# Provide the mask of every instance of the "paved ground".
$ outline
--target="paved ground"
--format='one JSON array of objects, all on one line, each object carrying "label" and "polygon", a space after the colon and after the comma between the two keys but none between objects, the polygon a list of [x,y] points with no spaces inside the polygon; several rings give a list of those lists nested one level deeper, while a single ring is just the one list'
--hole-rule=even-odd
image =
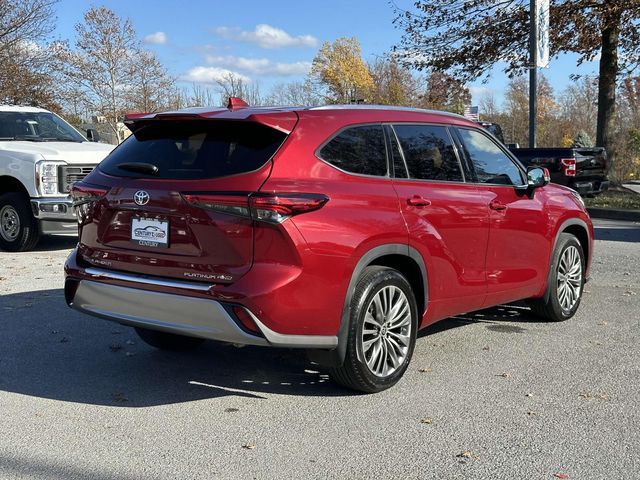
[{"label": "paved ground", "polygon": [[623,186],[640,194],[640,182],[636,182],[638,183],[632,183],[624,184]]},{"label": "paved ground", "polygon": [[640,441],[640,224],[599,221],[593,277],[578,315],[568,323],[542,324],[520,307],[499,308],[443,322],[421,334],[411,368],[399,386],[378,395],[354,395],[330,383],[325,373],[296,352],[208,345],[194,354],[178,355],[157,352],[141,343],[129,328],[83,316],[66,308],[63,301],[61,266],[74,241],[49,238],[36,253],[0,254],[0,479],[65,479],[358,478],[438,478],[537,479],[606,479],[638,478]]}]

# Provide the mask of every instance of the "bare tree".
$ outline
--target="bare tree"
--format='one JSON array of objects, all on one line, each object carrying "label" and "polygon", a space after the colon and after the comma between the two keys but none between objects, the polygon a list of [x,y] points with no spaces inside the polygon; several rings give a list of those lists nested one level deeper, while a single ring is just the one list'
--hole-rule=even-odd
[{"label": "bare tree", "polygon": [[315,90],[311,82],[307,81],[294,81],[292,82],[275,84],[266,98],[264,103],[268,105],[305,106],[316,106],[322,104],[322,98]]},{"label": "bare tree", "polygon": [[228,73],[221,79],[217,81],[217,83],[220,89],[220,103],[226,106],[230,97],[237,97],[241,98],[251,106],[262,105],[263,100],[259,84],[256,82],[247,82],[241,77],[232,73]]},{"label": "bare tree", "polygon": [[89,109],[104,118],[119,142],[123,139],[123,130],[120,125],[129,95],[133,88],[132,80],[134,69],[133,54],[141,49],[130,20],[122,20],[112,11],[104,7],[92,7],[84,15],[84,21],[76,25],[76,34],[75,49],[63,48],[60,53],[65,65],[64,76],[84,93]]},{"label": "bare tree", "polygon": [[53,30],[55,18],[53,8],[58,0],[0,0],[0,102],[20,104],[31,104],[48,107],[55,110],[59,108],[55,98],[55,84],[49,72],[52,67],[52,48],[48,45],[42,44]]},{"label": "bare tree", "polygon": [[155,112],[169,107],[171,97],[174,93],[175,81],[173,77],[169,76],[167,72],[154,53],[146,50],[139,50],[132,53],[132,70],[134,74],[131,79],[132,85],[127,91],[127,99],[128,103],[127,107],[142,112]]}]

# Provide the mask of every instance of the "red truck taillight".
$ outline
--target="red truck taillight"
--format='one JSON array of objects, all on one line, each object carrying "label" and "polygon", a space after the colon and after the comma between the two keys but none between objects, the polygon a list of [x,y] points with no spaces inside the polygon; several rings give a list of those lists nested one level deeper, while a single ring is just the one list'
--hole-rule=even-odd
[{"label": "red truck taillight", "polygon": [[85,224],[89,219],[89,215],[91,207],[95,202],[103,198],[108,193],[109,189],[108,187],[97,186],[88,184],[82,182],[78,182],[72,185],[70,194],[71,194],[78,222],[81,225]]},{"label": "red truck taillight", "polygon": [[193,205],[208,209],[250,218],[270,223],[281,223],[291,216],[314,211],[320,209],[329,199],[325,195],[306,193],[252,193],[247,196],[240,194],[226,194],[191,192],[185,192],[181,195],[187,202]]},{"label": "red truck taillight", "polygon": [[575,158],[566,158],[560,160],[562,167],[563,171],[563,175],[569,177],[576,177],[576,165],[577,163]]}]

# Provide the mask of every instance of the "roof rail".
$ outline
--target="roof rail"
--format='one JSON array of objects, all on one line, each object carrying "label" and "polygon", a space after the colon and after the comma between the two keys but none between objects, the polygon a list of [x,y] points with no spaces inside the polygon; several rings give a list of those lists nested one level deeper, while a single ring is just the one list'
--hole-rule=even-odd
[{"label": "roof rail", "polygon": [[461,115],[444,111],[411,107],[394,106],[388,105],[364,104],[338,104],[334,105],[326,105],[313,107],[309,107],[308,110],[380,110],[403,111],[422,113],[437,114],[455,117],[458,118],[466,118]]}]

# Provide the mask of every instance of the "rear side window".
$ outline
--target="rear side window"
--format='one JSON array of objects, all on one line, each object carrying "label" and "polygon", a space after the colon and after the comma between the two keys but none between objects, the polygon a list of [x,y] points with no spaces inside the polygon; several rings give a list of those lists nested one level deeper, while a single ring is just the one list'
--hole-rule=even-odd
[{"label": "rear side window", "polygon": [[404,154],[410,178],[440,181],[464,181],[460,166],[449,135],[445,127],[428,125],[393,125]]},{"label": "rear side window", "polygon": [[387,176],[387,165],[385,144],[382,125],[368,125],[347,128],[335,136],[320,150],[319,155],[323,160],[345,171],[357,174],[381,176]]},{"label": "rear side window", "polygon": [[458,129],[463,145],[463,147],[468,157],[472,162],[479,182],[482,183],[508,185],[519,185],[523,184],[523,180],[520,170],[501,148],[490,138],[486,135],[478,131],[461,128]]},{"label": "rear side window", "polygon": [[[193,179],[214,178],[254,171],[264,165],[274,154],[286,138],[286,134],[260,124],[248,122],[194,121],[159,121],[143,127],[128,138],[100,164],[99,169],[107,174],[125,177],[145,177],[167,179]],[[119,168],[124,163],[145,163],[155,165],[158,169],[157,174],[145,173]]]}]

